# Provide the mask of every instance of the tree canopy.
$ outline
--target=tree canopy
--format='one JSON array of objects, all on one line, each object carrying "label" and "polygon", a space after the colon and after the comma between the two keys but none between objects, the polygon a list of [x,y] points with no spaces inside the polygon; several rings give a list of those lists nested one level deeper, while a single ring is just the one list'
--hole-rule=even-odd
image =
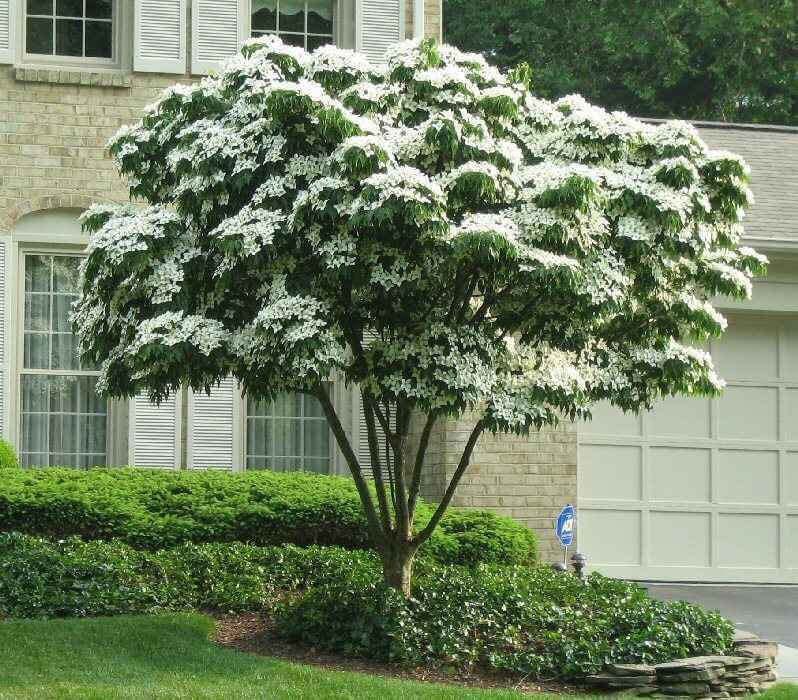
[{"label": "tree canopy", "polygon": [[660,3],[649,0],[507,0],[499,3],[486,0],[444,0],[444,31],[446,41],[468,51],[482,52],[491,63],[505,69],[526,61],[532,67],[535,92],[551,99],[575,92],[607,108],[621,109],[640,116],[797,125],[798,117],[798,4],[795,0],[668,0]]},{"label": "tree canopy", "polygon": [[[100,366],[100,390],[119,397],[146,390],[156,401],[186,385],[202,391],[232,374],[251,398],[269,398],[282,391],[303,391],[317,396],[358,486],[389,582],[408,591],[409,561],[444,513],[483,430],[523,433],[561,419],[588,415],[592,403],[603,399],[630,411],[649,406],[660,396],[682,393],[711,394],[723,387],[708,354],[693,345],[722,332],[726,322],[708,300],[717,293],[746,298],[764,259],[739,245],[743,212],[750,200],[745,163],[731,153],[710,151],[690,125],[676,121],[655,126],[592,106],[575,96],[549,103],[531,94],[524,69],[505,75],[479,57],[428,42],[404,42],[389,50],[386,66],[374,66],[356,53],[326,46],[310,54],[269,37],[249,41],[219,75],[168,89],[136,125],[120,130],[109,147],[140,206],[94,206],[83,219],[92,236],[74,316],[84,361]],[[422,532],[413,533],[413,518],[428,440],[437,420],[473,410],[477,422],[437,512]],[[361,390],[374,470],[376,503],[329,395],[326,382],[333,376]],[[410,417],[422,415],[424,425],[417,449],[408,455]],[[378,432],[391,447],[381,469]],[[391,577],[400,559],[400,579]]]}]

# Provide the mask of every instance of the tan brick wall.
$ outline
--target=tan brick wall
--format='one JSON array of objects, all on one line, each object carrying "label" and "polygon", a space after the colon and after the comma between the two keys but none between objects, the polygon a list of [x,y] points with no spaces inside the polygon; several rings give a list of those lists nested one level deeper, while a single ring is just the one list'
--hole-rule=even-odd
[{"label": "tan brick wall", "polygon": [[[434,38],[442,42],[442,0],[424,0],[425,18],[425,36]],[[414,0],[407,0],[405,4],[405,9],[406,17],[405,21],[406,35],[409,39],[413,37],[414,13]]]},{"label": "tan brick wall", "polygon": [[153,101],[164,87],[177,81],[181,77],[172,75],[134,74],[126,77],[127,87],[86,84],[104,81],[100,73],[81,73],[84,84],[60,84],[49,80],[59,78],[48,70],[18,72],[12,67],[0,67],[0,231],[10,229],[21,216],[34,210],[61,207],[85,207],[95,201],[123,201],[127,199],[127,190],[117,175],[105,148],[107,141],[120,126],[138,120],[142,108]]},{"label": "tan brick wall", "polygon": [[[527,436],[483,434],[474,451],[471,462],[455,494],[453,505],[487,509],[513,518],[529,526],[538,536],[542,560],[559,561],[563,552],[553,534],[553,520],[566,503],[576,504],[577,478],[577,455],[576,432],[571,424],[565,423],[561,427],[532,432]],[[457,421],[447,421],[437,427],[431,437],[422,487],[422,495],[433,501],[440,499],[460,459],[465,444],[476,419],[467,416]],[[419,419],[414,422],[410,450],[414,450],[422,425]]]}]

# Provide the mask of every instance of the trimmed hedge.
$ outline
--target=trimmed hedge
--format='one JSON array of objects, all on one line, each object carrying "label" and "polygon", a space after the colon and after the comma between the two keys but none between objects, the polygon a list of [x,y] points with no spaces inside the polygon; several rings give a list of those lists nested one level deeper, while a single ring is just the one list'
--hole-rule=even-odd
[{"label": "trimmed hedge", "polygon": [[330,547],[298,547],[294,546],[260,547],[236,543],[185,544],[174,548],[156,551],[138,550],[122,542],[88,542],[75,538],[56,542],[19,533],[1,533],[0,538],[0,617],[75,617],[155,613],[167,610],[272,611],[278,598],[288,593],[342,577],[355,568],[369,576],[382,576],[378,561],[374,553]]},{"label": "trimmed hedge", "polygon": [[259,547],[234,543],[187,544],[155,552],[137,550],[121,542],[85,542],[76,538],[57,543],[19,533],[0,534],[0,617],[82,616],[154,613],[169,610],[262,611],[276,614],[277,631],[287,638],[334,651],[402,663],[463,667],[477,666],[543,677],[575,678],[597,671],[607,662],[659,662],[687,656],[723,653],[730,647],[734,627],[721,616],[686,603],[655,601],[636,585],[592,574],[586,583],[543,567],[481,565],[477,567],[439,566],[427,558],[419,561],[412,599],[406,600],[381,583],[381,566],[372,552],[316,547]]},{"label": "trimmed hedge", "polygon": [[[58,539],[76,536],[88,541],[119,539],[139,549],[157,550],[189,542],[241,542],[264,546],[281,544],[337,546],[361,550],[370,546],[363,511],[352,479],[303,473],[282,473],[263,471],[231,474],[217,471],[159,471],[139,469],[98,469],[84,470],[52,468],[0,470],[0,532],[16,531]],[[537,545],[533,531],[516,521],[485,511],[450,509],[421,552],[443,563],[470,565],[488,562],[508,564],[533,564],[537,559]],[[423,502],[418,507],[417,526],[422,527],[432,515],[432,506]]]},{"label": "trimmed hedge", "polygon": [[18,469],[20,465],[18,457],[14,447],[4,440],[0,439],[0,469]]}]

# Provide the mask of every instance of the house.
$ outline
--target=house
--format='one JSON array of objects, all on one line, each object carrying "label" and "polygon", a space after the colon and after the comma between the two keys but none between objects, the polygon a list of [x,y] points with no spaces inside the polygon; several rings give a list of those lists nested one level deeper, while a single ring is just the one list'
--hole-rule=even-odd
[{"label": "house", "polygon": [[[0,0],[0,406],[1,434],[17,446],[24,464],[89,466],[120,463],[162,468],[280,469],[297,465],[324,473],[347,473],[314,400],[292,395],[266,405],[242,399],[230,381],[208,396],[187,391],[156,407],[145,399],[105,402],[92,393],[95,371],[78,365],[67,313],[75,296],[77,262],[86,242],[76,218],[91,202],[125,201],[126,192],[103,148],[118,126],[134,121],[166,84],[195,80],[213,69],[247,37],[271,31],[308,48],[331,41],[379,57],[389,43],[412,35],[440,36],[441,0]],[[728,334],[711,349],[730,387],[720,399],[670,399],[640,418],[599,407],[592,423],[545,430],[527,437],[484,436],[455,499],[455,505],[491,508],[520,520],[538,532],[546,558],[562,556],[552,533],[552,518],[565,502],[578,505],[578,544],[593,568],[634,579],[798,583],[798,129],[742,125],[698,124],[707,143],[742,154],[752,166],[756,202],[747,223],[748,242],[772,258],[769,276],[757,282],[752,302],[719,304],[731,318]],[[454,469],[470,426],[467,419],[440,425],[431,439],[425,496],[436,498]],[[364,462],[368,462],[357,395],[334,383],[333,397]]]}]

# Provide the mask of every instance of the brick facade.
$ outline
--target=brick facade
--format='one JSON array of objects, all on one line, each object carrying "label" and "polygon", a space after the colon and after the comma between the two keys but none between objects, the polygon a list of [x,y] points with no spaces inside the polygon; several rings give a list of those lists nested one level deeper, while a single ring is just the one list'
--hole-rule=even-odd
[{"label": "brick facade", "polygon": [[[84,209],[94,202],[121,202],[127,200],[127,190],[117,175],[104,146],[120,126],[137,121],[144,106],[154,101],[165,86],[178,82],[190,82],[189,76],[2,66],[0,70],[0,234],[9,232],[24,214],[47,209]],[[576,446],[574,430],[567,428],[543,431],[524,438],[485,435],[479,442],[470,467],[455,498],[455,505],[487,508],[523,521],[539,533],[542,554],[549,560],[559,552],[551,533],[551,520],[564,502],[575,502],[576,482]],[[442,425],[432,437],[428,457],[429,468],[423,494],[431,499],[440,495],[457,463],[470,428],[467,419]],[[440,39],[442,33],[441,0],[425,0],[425,34]],[[413,36],[412,3],[407,2],[406,36]]]},{"label": "brick facade", "polygon": [[[573,425],[565,423],[560,426],[531,432],[528,436],[483,434],[477,443],[471,462],[454,496],[453,505],[485,509],[511,517],[529,526],[538,535],[541,557],[546,562],[561,559],[562,551],[553,534],[553,522],[560,509],[567,503],[576,504],[577,480],[577,455],[576,432]],[[427,453],[426,469],[422,486],[422,495],[431,500],[439,500],[456,468],[475,420],[474,416],[464,416],[461,420],[443,422],[433,431]],[[410,450],[414,449],[422,424],[418,420],[413,423],[413,438],[410,442]]]}]

